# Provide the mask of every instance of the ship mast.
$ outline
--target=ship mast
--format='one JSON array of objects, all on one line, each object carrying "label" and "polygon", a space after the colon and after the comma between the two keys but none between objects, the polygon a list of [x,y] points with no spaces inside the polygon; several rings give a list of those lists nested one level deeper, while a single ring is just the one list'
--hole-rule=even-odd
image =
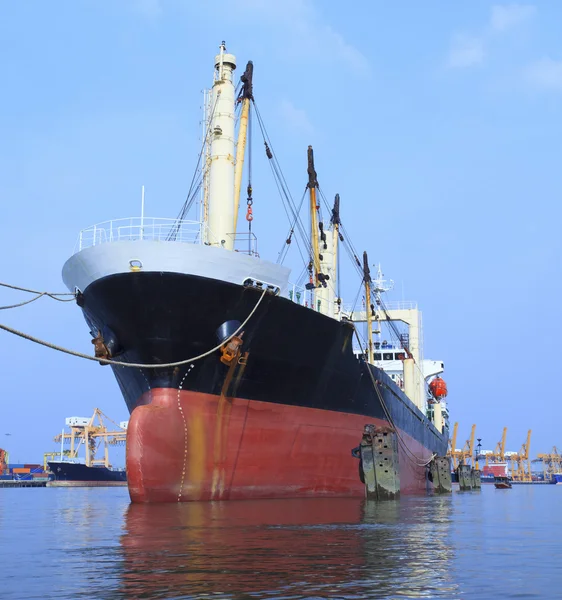
[{"label": "ship mast", "polygon": [[[340,198],[339,194],[336,194],[332,211],[332,216],[331,220],[332,228],[331,234],[332,234],[332,269],[331,276],[334,301],[338,306],[338,310],[341,303],[339,296],[336,299],[336,289],[334,286],[338,285],[338,280],[339,274],[337,269],[339,245],[339,231],[341,222],[340,217]],[[336,306],[332,305],[332,316],[334,316],[337,311],[336,310]]]},{"label": "ship mast", "polygon": [[[233,231],[236,231],[240,198],[241,187],[246,145],[250,106],[251,101],[253,98],[253,85],[252,81],[253,75],[253,62],[248,61],[245,73],[240,77],[243,85],[238,100],[242,102],[242,106],[237,144],[236,153],[236,157],[234,187],[234,214]],[[248,197],[251,197],[251,187],[249,183],[248,190]]]},{"label": "ship mast", "polygon": [[330,228],[327,230],[322,222],[318,222],[319,236],[319,261],[320,271],[318,277],[316,309],[323,314],[333,318],[336,317],[336,295],[335,286],[337,283],[337,257],[339,233],[339,195],[336,195],[330,223]]},{"label": "ship mast", "polygon": [[314,158],[312,146],[308,146],[308,173],[309,179],[308,184],[310,199],[311,233],[312,250],[311,273],[310,271],[311,281],[307,287],[315,289],[313,298],[314,308],[316,310],[317,289],[319,286],[320,262],[318,227],[318,209],[316,195],[316,190],[318,185],[317,176],[314,165]]},{"label": "ship mast", "polygon": [[226,53],[225,42],[220,44],[220,52],[215,58],[215,75],[211,98],[211,139],[209,185],[208,241],[210,245],[222,247],[229,250],[233,250],[235,229],[233,229],[234,215],[234,182],[235,122],[235,90],[233,82],[233,72],[236,67],[236,60],[234,55]]},{"label": "ship mast", "polygon": [[368,354],[367,360],[371,365],[373,362],[373,334],[372,330],[373,310],[371,303],[371,281],[370,270],[368,264],[367,252],[363,252],[363,269],[365,290],[366,310],[367,331],[368,341],[368,346],[367,350]]}]

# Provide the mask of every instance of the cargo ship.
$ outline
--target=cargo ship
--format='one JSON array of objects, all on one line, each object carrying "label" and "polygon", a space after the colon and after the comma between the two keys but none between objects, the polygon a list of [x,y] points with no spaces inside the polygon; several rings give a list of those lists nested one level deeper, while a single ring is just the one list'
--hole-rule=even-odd
[{"label": "cargo ship", "polygon": [[[214,62],[213,86],[207,96],[199,186],[192,187],[177,219],[145,218],[143,197],[140,217],[109,221],[81,231],[75,252],[63,266],[63,281],[75,295],[90,331],[96,359],[111,366],[130,413],[125,463],[132,502],[174,502],[261,498],[362,496],[366,493],[352,449],[359,443],[366,424],[391,429],[398,437],[401,493],[425,493],[433,487],[427,466],[434,456],[446,456],[449,433],[442,362],[423,359],[420,311],[415,303],[385,303],[387,289],[379,276],[373,281],[366,252],[360,261],[342,224],[339,195],[322,219],[322,199],[311,146],[307,154],[308,230],[288,193],[291,231],[285,243],[288,248],[299,232],[304,240],[304,278],[290,284],[290,269],[281,263],[264,260],[257,252],[251,179],[248,175],[244,227],[238,225],[244,162],[250,164],[248,133],[251,113],[265,132],[253,93],[253,63],[248,63],[236,95],[234,77],[236,59],[222,43]],[[339,293],[339,255],[345,249],[351,255],[364,305],[345,306]],[[286,188],[270,138],[264,133],[265,152],[279,187]],[[185,218],[197,195],[200,218],[190,221]],[[383,339],[383,326],[394,339]]]},{"label": "cargo ship", "polygon": [[63,460],[61,461],[48,461],[48,467],[50,471],[54,476],[54,480],[60,482],[69,482],[86,485],[90,484],[94,485],[102,483],[122,482],[126,482],[127,478],[125,469],[113,468],[100,465],[87,466],[86,464],[75,461]]},{"label": "cargo ship", "polygon": [[[109,460],[109,447],[124,444],[126,440],[126,436],[128,421],[123,421],[118,424],[114,422],[97,407],[91,417],[72,416],[65,419],[65,424],[69,431],[64,430],[54,438],[55,443],[60,444],[60,452],[45,453],[45,462],[54,478],[53,485],[98,486],[123,484],[127,480],[126,469],[113,467]],[[116,428],[110,431],[106,424],[110,420]],[[84,448],[84,459],[79,456],[81,447]],[[99,451],[103,451],[103,456],[97,457]],[[65,450],[65,445],[70,447]]]}]

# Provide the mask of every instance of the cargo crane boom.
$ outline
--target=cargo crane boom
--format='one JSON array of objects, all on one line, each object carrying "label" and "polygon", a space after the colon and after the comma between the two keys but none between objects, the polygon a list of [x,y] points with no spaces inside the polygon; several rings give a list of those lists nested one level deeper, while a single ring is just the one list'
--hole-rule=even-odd
[{"label": "cargo crane boom", "polygon": [[498,441],[494,450],[491,454],[486,455],[485,463],[488,467],[490,459],[494,462],[505,462],[505,451],[506,443],[507,427],[504,426],[502,436],[500,441]]},{"label": "cargo crane boom", "polygon": [[452,438],[449,441],[449,450],[448,454],[452,461],[453,469],[456,469],[458,465],[458,461],[459,453],[457,453],[456,446],[458,430],[458,422],[454,423]]},{"label": "cargo crane boom", "polygon": [[554,446],[551,453],[542,453],[538,454],[534,462],[542,462],[543,466],[543,471],[545,480],[552,480],[554,475],[562,473],[562,456],[559,452],[556,446]]},{"label": "cargo crane boom", "polygon": [[530,450],[530,445],[532,430],[528,430],[526,441],[523,444],[518,454],[510,455],[512,477],[514,481],[525,482],[532,482],[531,469],[531,464],[529,456]]},{"label": "cargo crane boom", "polygon": [[[60,433],[54,439],[55,443],[70,444],[70,450],[61,452],[61,458],[65,453],[72,459],[77,459],[80,448],[83,444],[85,451],[85,466],[103,465],[107,468],[112,468],[109,459],[109,445],[116,445],[126,442],[126,423],[118,425],[103,413],[100,409],[96,408],[91,418],[71,417],[66,419],[66,425],[70,427],[70,433]],[[107,429],[104,418],[114,424],[119,429],[111,431]],[[103,446],[104,454],[103,458],[95,458],[100,446]]]},{"label": "cargo crane boom", "polygon": [[467,439],[461,453],[462,460],[464,464],[469,464],[473,465],[474,445],[476,426],[477,425],[473,424],[471,429],[471,433],[469,439]]}]

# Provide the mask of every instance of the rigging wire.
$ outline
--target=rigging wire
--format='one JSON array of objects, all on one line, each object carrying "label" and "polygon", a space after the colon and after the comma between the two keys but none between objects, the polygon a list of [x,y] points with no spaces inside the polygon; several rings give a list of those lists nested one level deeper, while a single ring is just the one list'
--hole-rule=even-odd
[{"label": "rigging wire", "polygon": [[[253,101],[259,126],[266,145],[266,152],[270,161],[276,184],[280,193],[281,199],[291,227],[283,249],[279,252],[277,263],[282,263],[287,256],[290,243],[296,226],[298,232],[307,247],[308,253],[308,261],[306,261],[298,243],[298,238],[296,238],[300,256],[307,269],[309,268],[314,252],[311,239],[307,233],[300,217],[300,213],[306,194],[307,186],[297,209],[293,198],[288,188],[287,183],[272,146],[271,140],[268,133],[258,108],[254,99]],[[335,295],[338,294],[332,281],[327,281]],[[319,218],[322,219],[321,207],[319,203],[318,207],[319,213]],[[289,214],[290,211],[293,217],[292,223]]]},{"label": "rigging wire", "polygon": [[[291,223],[291,218],[287,209],[285,203],[282,204],[290,224],[290,228],[282,248],[279,253],[277,261],[278,264],[282,264],[287,255],[290,248],[290,244],[293,236],[296,224],[297,216]],[[299,241],[298,237],[295,237],[296,244],[303,263],[307,263],[301,250]],[[305,187],[305,190],[301,198],[298,209],[298,214],[301,211],[307,191]]]},{"label": "rigging wire", "polygon": [[260,113],[257,103],[253,100],[256,115],[266,149],[266,153],[269,159],[270,165],[283,203],[286,202],[303,242],[308,249],[309,255],[312,255],[312,243],[301,220],[300,215],[290,191],[286,180],[278,160],[268,133]]},{"label": "rigging wire", "polygon": [[[176,224],[173,225],[166,239],[168,241],[175,241],[180,228],[181,222],[192,206],[194,201],[198,194],[202,184],[203,176],[202,170],[200,166],[209,135],[215,110],[221,93],[219,89],[209,118],[203,141],[187,195],[186,199],[176,219]],[[195,181],[198,181],[197,186]]]},{"label": "rigging wire", "polygon": [[[371,289],[371,298],[366,307],[368,311],[368,305],[374,301],[377,306],[380,306],[386,318],[386,322],[391,330],[391,335],[394,334],[396,340],[407,353],[410,358],[412,358],[409,348],[395,322],[391,320],[388,312],[388,308],[381,297],[376,297]],[[344,240],[341,239],[351,261],[356,268],[358,275],[363,277],[363,274],[357,251],[353,244],[352,240],[345,227],[342,221],[340,224],[340,228],[344,235]],[[426,390],[428,390],[429,386],[424,376],[423,370],[416,360],[414,362],[416,367],[421,374]],[[321,197],[326,207],[329,209],[329,204],[322,190],[318,188]]]},{"label": "rigging wire", "polygon": [[[433,452],[431,458],[422,463],[418,462],[423,459],[421,459],[412,452],[403,438],[398,427],[396,426],[380,389],[380,385],[385,385],[376,380],[373,374],[369,363],[365,363],[365,365],[372,383],[374,389],[378,397],[381,406],[386,416],[389,423],[393,428],[396,434],[397,438],[403,449],[405,457],[413,464],[418,467],[426,467],[432,460],[437,455]],[[360,339],[356,328],[354,326],[354,330],[362,352],[365,356],[366,351],[366,347],[364,348]]]}]

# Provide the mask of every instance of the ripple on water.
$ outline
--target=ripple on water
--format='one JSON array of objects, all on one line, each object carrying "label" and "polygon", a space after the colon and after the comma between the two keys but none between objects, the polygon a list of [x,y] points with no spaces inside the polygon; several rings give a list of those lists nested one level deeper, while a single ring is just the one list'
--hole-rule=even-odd
[{"label": "ripple on water", "polygon": [[132,598],[267,598],[273,600],[292,600],[298,598],[343,598],[347,600],[381,598],[550,598],[557,587],[560,521],[558,504],[562,486],[523,486],[501,493],[488,486],[481,492],[440,497],[403,498],[397,502],[374,504],[355,499],[285,500],[157,505],[130,505],[126,488],[1,490],[0,497],[0,555],[3,600],[21,599]]}]

